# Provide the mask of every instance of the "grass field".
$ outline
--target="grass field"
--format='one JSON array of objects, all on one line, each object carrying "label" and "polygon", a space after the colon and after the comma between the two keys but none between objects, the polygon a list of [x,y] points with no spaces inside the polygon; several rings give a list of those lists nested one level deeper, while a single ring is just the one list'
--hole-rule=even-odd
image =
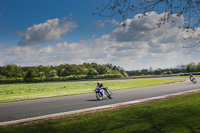
[{"label": "grass field", "polygon": [[[18,101],[25,100],[42,98],[53,97],[62,96],[73,95],[89,93],[92,93],[96,86],[96,81],[83,81],[79,82],[65,82],[43,83],[23,84],[10,84],[0,85],[0,103],[7,102]],[[109,87],[111,91],[115,90],[126,89],[142,87],[160,85],[173,82],[183,81],[183,79],[148,79],[146,80],[108,80],[102,81],[105,85]]]},{"label": "grass field", "polygon": [[[173,76],[173,78],[188,78],[189,80],[189,76]],[[194,75],[194,77],[200,77],[200,75]]]},{"label": "grass field", "polygon": [[55,120],[45,121],[38,123],[20,126],[5,127],[0,128],[0,132],[11,133],[47,133],[45,132],[52,133],[58,132],[73,133],[87,132],[118,133],[127,133],[125,132],[141,133],[196,133],[200,132],[200,93],[191,94],[175,97],[159,101],[126,107],[118,108],[106,111],[99,111],[83,115],[73,116]]}]

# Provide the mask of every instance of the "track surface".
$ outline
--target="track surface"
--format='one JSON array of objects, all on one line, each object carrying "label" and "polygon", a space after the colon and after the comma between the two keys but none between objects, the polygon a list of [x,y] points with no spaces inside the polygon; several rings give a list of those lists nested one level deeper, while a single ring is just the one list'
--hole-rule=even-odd
[{"label": "track surface", "polygon": [[[10,121],[24,119],[34,117],[58,113],[71,111],[95,107],[112,104],[130,101],[141,99],[148,98],[165,95],[192,90],[199,89],[200,87],[200,83],[194,84],[193,83],[189,81],[184,81],[186,82],[181,82],[162,85],[156,86],[147,87],[130,89],[124,90],[113,91],[114,97],[114,99],[108,99],[101,101],[97,101],[95,95],[96,94],[84,94],[82,95],[68,96],[51,98],[32,100],[18,102],[4,103],[0,104],[0,123]],[[197,78],[197,81],[200,81],[200,78]]]}]

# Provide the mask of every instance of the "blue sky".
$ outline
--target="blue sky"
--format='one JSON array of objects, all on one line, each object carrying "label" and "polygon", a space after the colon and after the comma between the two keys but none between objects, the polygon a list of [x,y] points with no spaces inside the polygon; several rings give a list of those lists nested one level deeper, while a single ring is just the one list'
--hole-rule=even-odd
[{"label": "blue sky", "polygon": [[[0,34],[0,40],[2,40],[2,43],[10,43],[7,45],[16,45],[16,42],[20,40],[20,35],[16,34],[17,30],[23,32],[27,30],[27,28],[33,26],[33,24],[37,24],[42,23],[49,19],[60,18],[58,19],[62,19],[65,17],[69,17],[71,13],[72,15],[72,19],[77,23],[79,28],[74,29],[73,32],[63,36],[63,38],[66,38],[71,42],[88,39],[90,37],[98,31],[102,34],[104,34],[103,30],[97,29],[96,28],[96,23],[99,19],[103,19],[97,16],[93,16],[91,12],[94,12],[96,7],[99,3],[93,0],[88,0],[84,1],[78,0],[69,1],[63,0],[55,1],[57,0],[19,0],[15,1],[11,0],[1,0],[0,11],[2,13],[1,17],[0,26],[1,31]],[[111,32],[112,28],[110,28]]]},{"label": "blue sky", "polygon": [[[21,66],[53,65],[58,65],[66,63],[73,64],[78,64],[95,62],[99,64],[104,64],[111,63],[122,67],[128,70],[148,68],[153,67],[154,69],[159,68],[163,68],[174,67],[181,64],[186,64],[192,62],[196,63],[200,62],[199,57],[200,49],[199,45],[192,49],[183,49],[182,46],[187,46],[196,43],[196,36],[192,39],[188,41],[181,39],[189,34],[178,30],[177,26],[183,24],[183,20],[179,20],[178,24],[168,23],[160,28],[155,25],[164,14],[154,12],[146,18],[142,19],[138,19],[138,14],[131,14],[128,19],[124,21],[127,25],[125,28],[116,25],[122,21],[121,17],[107,18],[92,15],[92,12],[96,12],[96,8],[100,3],[100,1],[90,0],[70,0],[72,1],[61,0],[0,0],[0,66],[12,63]],[[200,30],[198,28],[197,34]]]}]

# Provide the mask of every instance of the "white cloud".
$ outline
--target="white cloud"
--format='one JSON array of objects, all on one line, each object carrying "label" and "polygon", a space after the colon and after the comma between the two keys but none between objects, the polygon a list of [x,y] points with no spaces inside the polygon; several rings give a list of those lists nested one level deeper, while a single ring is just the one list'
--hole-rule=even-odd
[{"label": "white cloud", "polygon": [[96,34],[92,35],[92,38],[95,38],[96,36]]},{"label": "white cloud", "polygon": [[100,20],[96,22],[98,28],[104,28],[105,26],[105,22],[104,22],[101,20]]},{"label": "white cloud", "polygon": [[22,32],[22,37],[20,43],[19,41],[18,45],[23,46],[30,45],[34,45],[42,43],[45,43],[54,40],[58,40],[60,39],[62,35],[66,34],[67,32],[71,32],[72,30],[73,29],[77,27],[77,24],[74,22],[66,21],[66,17],[62,20],[57,19],[59,18],[51,19],[48,20],[44,23],[36,24],[29,28],[23,34]]},{"label": "white cloud", "polygon": [[[186,64],[192,62],[199,62],[200,51],[200,47],[198,46],[192,49],[183,49],[182,46],[184,45],[186,46],[191,44],[196,43],[195,36],[193,39],[185,41],[181,38],[189,34],[187,32],[183,32],[177,28],[177,24],[169,23],[158,28],[156,24],[159,20],[159,19],[163,14],[158,15],[154,12],[146,18],[142,19],[137,18],[137,14],[133,19],[127,19],[125,22],[127,26],[125,27],[118,27],[113,30],[112,34],[104,35],[100,38],[87,41],[89,40],[82,41],[78,43],[70,43],[64,42],[52,45],[44,46],[41,48],[33,48],[28,46],[24,47],[15,46],[17,47],[1,50],[0,51],[0,65],[5,65],[5,62],[10,63],[14,63],[18,65],[57,65],[66,63],[77,64],[81,64],[87,62],[95,62],[101,64],[111,63],[117,65],[121,66],[127,70],[149,68],[151,65],[154,69],[159,67],[163,68],[170,67],[174,67],[180,64]],[[36,29],[37,26],[33,28]],[[42,26],[45,24],[41,24]],[[182,22],[178,23],[181,24]]]},{"label": "white cloud", "polygon": [[[172,41],[173,43],[174,39],[177,39],[177,34],[181,34],[179,30],[177,29],[177,25],[175,22],[174,24],[170,23],[166,23],[166,24],[161,26],[161,28],[159,28],[157,24],[164,15],[164,13],[159,15],[157,13],[153,12],[150,12],[152,13],[147,16],[149,17],[139,18],[140,14],[136,15],[134,18],[125,20],[125,21],[121,23],[125,23],[126,26],[120,26],[114,30],[113,29],[112,38],[119,42],[139,41],[148,41],[153,39],[151,38],[158,39],[155,37],[162,35],[163,35],[162,38],[158,38],[160,39],[159,41],[167,42]],[[175,34],[176,36],[174,36]],[[170,40],[167,40],[168,39]]]},{"label": "white cloud", "polygon": [[119,23],[117,21],[113,19],[114,20],[103,20],[105,21],[101,20],[98,20],[96,23],[97,27],[100,28],[104,28],[107,22],[108,23],[112,24],[112,26],[115,26]]}]

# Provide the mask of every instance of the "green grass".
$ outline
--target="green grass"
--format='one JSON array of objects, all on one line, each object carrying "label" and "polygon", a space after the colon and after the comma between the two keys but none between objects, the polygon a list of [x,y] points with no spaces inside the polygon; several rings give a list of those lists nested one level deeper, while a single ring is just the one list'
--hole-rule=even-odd
[{"label": "green grass", "polygon": [[[17,101],[35,99],[51,97],[63,96],[72,95],[84,94],[88,93],[92,93],[96,86],[96,81],[83,81],[79,82],[64,82],[44,83],[23,84],[12,84],[0,85],[0,103],[7,102]],[[111,91],[115,90],[126,89],[150,86],[160,85],[173,82],[183,81],[183,79],[151,79],[147,80],[125,80],[121,81],[117,80],[108,80],[102,81],[105,85],[109,87]]]},{"label": "green grass", "polygon": [[[189,80],[189,76],[173,76],[173,78],[188,78]],[[194,77],[200,77],[200,75],[194,75]]]},{"label": "green grass", "polygon": [[46,132],[51,133],[59,132],[72,133],[88,132],[117,133],[127,133],[125,132],[141,133],[145,132],[150,133],[191,133],[200,132],[200,93],[195,93],[197,94],[192,94],[175,97],[159,101],[126,107],[118,108],[106,111],[99,111],[83,115],[73,116],[55,120],[43,121],[43,122],[26,125],[8,127],[0,128],[0,132],[13,133],[42,133]]}]

